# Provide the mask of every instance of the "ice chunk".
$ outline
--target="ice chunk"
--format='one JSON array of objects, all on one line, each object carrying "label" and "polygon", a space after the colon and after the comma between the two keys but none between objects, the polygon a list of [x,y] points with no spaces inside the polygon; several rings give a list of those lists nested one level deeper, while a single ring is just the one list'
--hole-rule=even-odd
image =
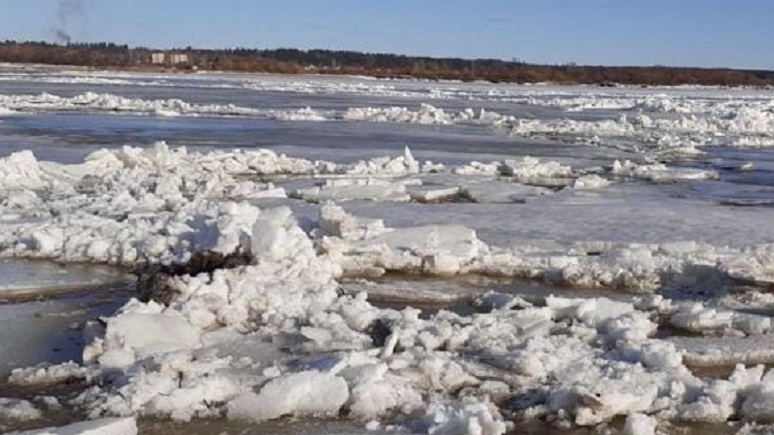
[{"label": "ice chunk", "polygon": [[251,252],[253,256],[259,259],[276,260],[290,257],[311,248],[311,242],[296,224],[291,210],[286,207],[263,210],[253,225],[252,232],[252,241]]},{"label": "ice chunk", "polygon": [[13,369],[8,379],[9,383],[17,385],[36,385],[65,382],[69,380],[87,378],[91,372],[89,369],[74,362],[70,361],[61,364],[53,365],[44,364],[32,367],[17,368]]},{"label": "ice chunk", "polygon": [[457,197],[460,192],[460,188],[456,186],[452,187],[430,187],[410,189],[408,192],[412,200],[426,203],[439,202]]},{"label": "ice chunk", "polygon": [[738,331],[748,335],[763,334],[771,330],[771,319],[765,316],[705,307],[701,304],[683,304],[671,318],[670,321],[674,326],[695,332],[721,332]]},{"label": "ice chunk", "polygon": [[652,417],[639,413],[634,413],[627,416],[624,427],[623,432],[624,435],[654,435],[656,430],[656,420]]},{"label": "ice chunk", "polygon": [[7,420],[21,421],[21,422],[39,419],[42,417],[42,413],[30,402],[26,400],[0,397],[0,418]]},{"label": "ice chunk", "polygon": [[706,180],[717,179],[719,176],[716,171],[686,168],[670,168],[663,164],[639,165],[628,160],[622,163],[617,160],[613,163],[612,174],[616,175],[648,180],[654,182],[672,182],[678,180]]},{"label": "ice chunk", "polygon": [[632,303],[614,301],[607,298],[585,299],[573,299],[550,296],[546,298],[546,304],[553,312],[555,317],[560,318],[573,317],[584,321],[592,325],[630,313],[634,311]]},{"label": "ice chunk", "polygon": [[321,207],[320,212],[320,228],[329,235],[340,237],[345,240],[360,240],[372,238],[385,232],[384,222],[379,219],[368,219],[355,217],[345,212],[344,209],[334,203],[328,202]]},{"label": "ice chunk", "polygon": [[[188,322],[177,313],[155,314],[148,312],[126,312],[108,319],[104,341],[98,344],[103,351],[98,360],[104,367],[113,368],[125,368],[140,359],[157,354],[198,347],[200,343],[200,331]],[[87,356],[92,353],[92,349],[86,348],[84,359],[88,360]]]},{"label": "ice chunk", "polygon": [[480,162],[474,161],[466,165],[458,166],[453,169],[453,173],[461,175],[484,175],[493,176],[498,174],[498,169],[502,163],[496,161],[487,164]]},{"label": "ice chunk", "polygon": [[31,151],[22,151],[13,153],[7,157],[0,159],[0,189],[40,189],[50,185],[50,180],[40,167],[37,160]]},{"label": "ice chunk", "polygon": [[715,366],[728,365],[740,363],[747,364],[770,363],[774,362],[774,334],[763,334],[743,338],[731,336],[727,337],[673,337],[669,339],[675,343],[677,348],[683,352],[686,364],[698,366]]},{"label": "ice chunk", "polygon": [[246,393],[228,403],[228,414],[230,418],[244,419],[258,422],[277,418],[285,415],[302,416],[332,416],[337,414],[339,410],[347,401],[349,397],[349,391],[346,381],[340,377],[334,375],[312,371],[306,371],[273,379],[263,386],[258,393]]},{"label": "ice chunk", "polygon": [[564,166],[557,162],[553,162],[541,163],[538,159],[530,157],[525,157],[521,160],[507,160],[497,168],[500,174],[526,180],[537,178],[551,178],[570,177],[572,174],[572,169],[568,166]]},{"label": "ice chunk", "polygon": [[609,181],[597,175],[593,174],[591,175],[585,175],[578,178],[574,181],[572,185],[574,189],[585,190],[592,190],[601,189],[606,187],[610,185]]},{"label": "ice chunk", "polygon": [[497,411],[492,409],[492,404],[472,402],[457,408],[452,406],[432,405],[427,412],[427,418],[431,423],[428,433],[434,435],[500,435],[505,433],[508,427]]},{"label": "ice chunk", "polygon": [[291,191],[290,197],[317,202],[332,200],[342,201],[347,200],[366,200],[400,202],[408,202],[411,198],[406,190],[405,183],[395,183],[379,179],[366,178],[362,179],[353,178],[349,179],[328,180],[321,186]]},{"label": "ice chunk", "polygon": [[524,202],[531,198],[553,193],[553,190],[544,187],[534,186],[529,186],[514,182],[507,182],[496,180],[478,180],[474,182],[470,181],[463,181],[461,184],[461,191],[463,195],[477,203],[519,203]]}]

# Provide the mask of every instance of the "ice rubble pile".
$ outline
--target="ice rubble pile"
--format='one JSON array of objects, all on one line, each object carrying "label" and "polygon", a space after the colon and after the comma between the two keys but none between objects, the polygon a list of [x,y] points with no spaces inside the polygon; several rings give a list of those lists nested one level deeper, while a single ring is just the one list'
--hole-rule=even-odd
[{"label": "ice rubble pile", "polygon": [[[768,101],[723,102],[686,99],[675,100],[665,96],[651,96],[644,100],[634,100],[629,103],[616,103],[606,109],[624,110],[623,114],[611,119],[589,120],[566,118],[535,119],[502,114],[482,109],[476,110],[469,108],[458,112],[448,111],[423,102],[418,109],[403,106],[397,107],[371,107],[351,108],[342,114],[307,111],[309,120],[343,119],[353,121],[442,125],[481,125],[506,131],[515,136],[542,136],[550,138],[569,136],[594,145],[609,146],[612,140],[617,147],[632,148],[623,139],[633,139],[637,144],[634,149],[658,150],[710,145],[728,145],[746,147],[774,145],[774,137],[771,132],[774,126],[774,112]],[[584,103],[575,110],[598,110],[604,103]],[[668,113],[678,113],[677,117],[663,115]],[[597,97],[587,97],[591,101],[599,101]],[[526,104],[535,104],[537,100],[529,100]],[[554,103],[560,107],[566,103]]]},{"label": "ice rubble pile", "polygon": [[[188,262],[195,253],[250,255],[250,264],[167,279],[177,294],[168,304],[132,300],[112,316],[86,328],[92,338],[84,352],[84,363],[15,370],[9,382],[28,385],[71,378],[100,379],[73,401],[93,418],[108,416],[160,416],[180,420],[223,416],[260,421],[286,416],[346,416],[369,423],[369,428],[394,421],[433,433],[503,434],[509,427],[505,420],[542,418],[596,426],[622,414],[631,430],[653,427],[656,420],[725,421],[735,414],[753,420],[768,420],[772,380],[761,368],[738,368],[728,380],[701,380],[690,373],[676,344],[653,337],[659,316],[671,316],[674,325],[688,329],[720,324],[755,337],[771,329],[761,320],[741,317],[723,320],[722,314],[703,312],[703,307],[681,307],[660,296],[644,296],[631,303],[597,299],[547,298],[543,306],[509,302],[507,296],[484,296],[483,311],[466,317],[445,310],[425,320],[417,309],[375,308],[364,295],[340,295],[337,281],[343,274],[378,275],[390,270],[436,274],[478,273],[545,278],[566,284],[631,288],[651,292],[684,267],[725,265],[741,272],[748,252],[689,243],[629,246],[578,245],[573,251],[559,254],[530,247],[499,248],[483,244],[472,230],[458,226],[388,228],[382,220],[357,218],[335,204],[324,203],[311,235],[301,229],[288,207],[261,209],[248,203],[217,198],[218,192],[230,192],[246,175],[327,174],[342,176],[418,174],[422,170],[408,150],[398,158],[342,165],[293,159],[267,151],[199,154],[160,145],[144,150],[131,148],[93,153],[82,165],[63,165],[39,162],[26,152],[0,161],[3,189],[0,255],[48,257],[66,261],[167,264]],[[526,171],[561,178],[572,174],[571,168],[528,160],[500,164],[511,177]],[[34,404],[12,403],[2,409],[34,412]],[[255,180],[251,191],[270,190]]]},{"label": "ice rubble pile", "polygon": [[[127,148],[94,152],[80,165],[63,165],[37,161],[30,152],[16,153],[0,161],[0,180],[4,183],[2,233],[0,252],[4,255],[52,258],[67,261],[90,261],[122,264],[145,263],[179,263],[189,261],[191,253],[207,250],[225,255],[248,252],[252,223],[261,212],[250,205],[232,201],[245,198],[286,197],[284,189],[259,179],[279,175],[328,176],[322,186],[292,192],[293,196],[318,201],[366,196],[379,200],[429,200],[462,193],[475,200],[501,200],[502,190],[508,195],[542,195],[552,192],[542,187],[526,187],[514,180],[554,187],[572,184],[578,189],[603,188],[609,181],[597,175],[578,176],[570,167],[529,158],[486,165],[473,163],[451,169],[460,174],[499,174],[510,183],[469,175],[437,188],[417,186],[411,177],[438,175],[426,173],[407,148],[401,156],[342,165],[291,158],[266,150],[202,153],[190,153],[184,148],[170,150],[163,142],[149,149]],[[348,273],[396,271],[420,271],[438,273],[480,273],[507,276],[540,277],[570,285],[635,288],[651,291],[659,286],[662,279],[678,273],[687,265],[719,266],[732,276],[750,275],[769,266],[755,266],[760,260],[767,264],[764,246],[754,251],[742,251],[687,242],[661,245],[615,246],[578,246],[562,254],[528,246],[494,248],[485,246],[469,228],[448,227],[402,229],[355,239],[344,233],[319,234],[321,249],[337,259]],[[611,175],[657,179],[679,179],[684,173],[661,166],[627,164],[614,164]],[[355,218],[332,206],[322,207],[322,228],[347,227]]]},{"label": "ice rubble pile", "polygon": [[223,197],[236,199],[286,196],[284,189],[256,180],[265,176],[292,174],[391,174],[419,172],[419,165],[408,151],[402,156],[344,165],[290,158],[265,150],[245,152],[240,151],[208,154],[188,153],[185,148],[171,150],[162,142],[154,147],[144,150],[126,147],[115,151],[99,151],[89,155],[82,165],[63,165],[37,161],[30,152],[17,153],[0,160],[0,180],[3,184],[3,233],[0,244],[5,255],[31,256],[76,261],[90,261],[126,264],[141,262],[157,263],[186,262],[191,253],[205,249],[226,253],[244,248],[244,235],[251,231],[244,223],[256,214],[245,204],[220,201]]}]

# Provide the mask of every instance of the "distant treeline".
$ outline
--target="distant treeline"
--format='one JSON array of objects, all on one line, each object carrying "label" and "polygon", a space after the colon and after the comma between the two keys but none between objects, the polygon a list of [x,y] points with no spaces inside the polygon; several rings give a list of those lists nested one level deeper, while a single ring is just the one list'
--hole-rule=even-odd
[{"label": "distant treeline", "polygon": [[[172,50],[154,50],[146,48],[136,48],[110,43],[77,43],[62,45],[40,42],[0,41],[0,62],[73,65],[99,68],[209,70],[295,74],[308,73],[364,75],[386,78],[409,77],[436,80],[484,80],[492,82],[532,83],[541,82],[595,84],[670,85],[774,86],[774,72],[766,71],[652,66],[646,67],[624,67],[564,65],[542,65],[494,59],[480,59],[438,58],[346,51],[282,49],[261,50],[257,49],[196,49],[190,47]],[[187,55],[187,60],[173,65],[167,62],[153,63],[152,53],[165,53],[168,60],[172,53]]]}]

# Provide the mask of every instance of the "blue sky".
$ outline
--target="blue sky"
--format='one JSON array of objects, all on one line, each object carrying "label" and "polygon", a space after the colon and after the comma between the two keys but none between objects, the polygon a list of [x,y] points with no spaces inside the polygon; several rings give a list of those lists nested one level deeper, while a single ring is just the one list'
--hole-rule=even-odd
[{"label": "blue sky", "polygon": [[[774,17],[774,0],[2,0],[0,7],[0,39],[55,41],[55,30],[62,26],[77,41],[108,41],[148,46],[250,47],[269,48],[284,47],[346,49],[365,51],[438,56],[517,58],[528,62],[621,65],[662,65],[719,66],[774,69],[774,27],[770,22]],[[56,12],[62,3],[70,6],[70,14],[60,18]]]}]

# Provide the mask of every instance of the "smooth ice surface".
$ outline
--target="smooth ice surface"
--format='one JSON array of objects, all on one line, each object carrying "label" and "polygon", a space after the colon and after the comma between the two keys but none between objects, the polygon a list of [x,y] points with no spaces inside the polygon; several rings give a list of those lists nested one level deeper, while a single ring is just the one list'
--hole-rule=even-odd
[{"label": "smooth ice surface", "polygon": [[72,289],[120,283],[128,277],[124,272],[116,269],[91,265],[72,265],[58,264],[42,261],[29,261],[10,259],[0,259],[0,298],[15,296],[35,295]]},{"label": "smooth ice surface", "polygon": [[23,432],[12,432],[17,435],[135,435],[138,433],[135,419],[131,418],[106,418],[87,422],[77,423],[61,427],[27,431]]},{"label": "smooth ice surface", "polygon": [[[46,362],[55,363],[70,361],[81,361],[84,338],[82,328],[85,322],[101,316],[110,314],[126,300],[125,290],[102,286],[85,293],[76,287],[76,294],[46,300],[0,303],[0,320],[4,326],[0,330],[0,376],[6,376],[14,369]],[[56,287],[60,293],[62,288]],[[94,294],[100,292],[105,294]]]}]

